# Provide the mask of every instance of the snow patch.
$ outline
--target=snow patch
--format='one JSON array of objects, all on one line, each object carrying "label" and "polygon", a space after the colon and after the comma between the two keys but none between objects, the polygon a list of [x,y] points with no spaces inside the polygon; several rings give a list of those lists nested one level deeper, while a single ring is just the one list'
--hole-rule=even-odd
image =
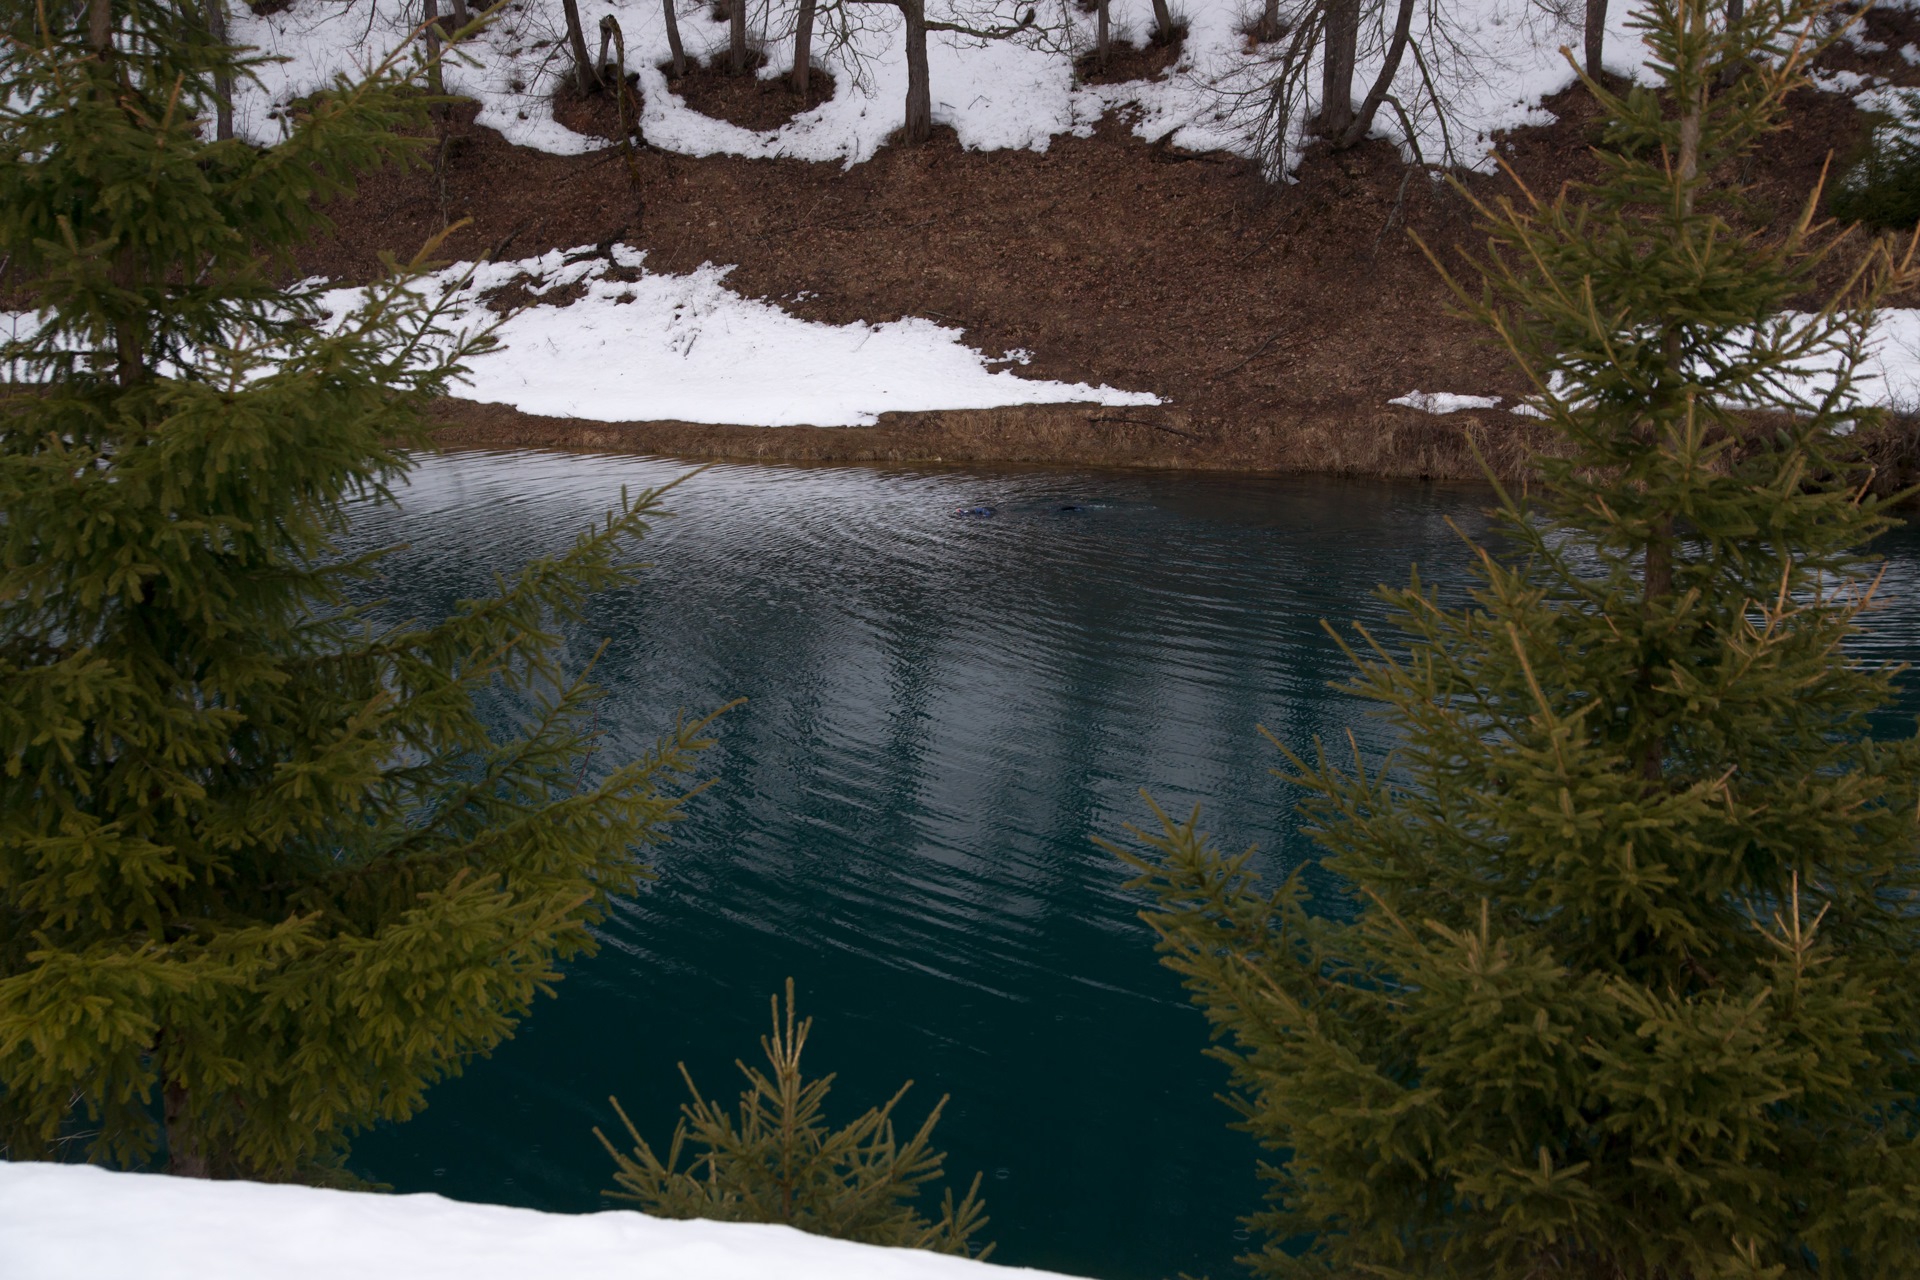
[{"label": "snow patch", "polygon": [[105,1171],[91,1166],[0,1162],[0,1274],[14,1280],[261,1280],[542,1280],[548,1277],[639,1280],[1058,1280],[1052,1273],[996,1266],[950,1256],[831,1240],[783,1226],[661,1220],[627,1210],[571,1215],[455,1202],[430,1193],[394,1196],[242,1182],[214,1182]]},{"label": "snow patch", "polygon": [[[1022,378],[988,364],[1024,364],[1030,353],[1015,350],[993,359],[964,344],[964,332],[915,317],[882,324],[824,324],[796,318],[770,302],[743,297],[725,286],[732,267],[707,264],[687,275],[649,273],[641,251],[617,244],[605,258],[586,247],[513,262],[458,264],[433,276],[421,287],[442,294],[454,325],[468,329],[495,321],[485,304],[502,291],[524,290],[533,300],[498,323],[499,350],[472,359],[462,398],[510,405],[527,413],[612,422],[659,420],[775,427],[872,425],[887,411],[965,409],[1066,402],[1127,406],[1160,404],[1151,393]],[[341,288],[323,298],[336,315],[358,304],[362,291]],[[542,301],[563,291],[568,301]]]},{"label": "snow patch", "polygon": [[1416,390],[1405,395],[1389,400],[1388,404],[1403,406],[1434,415],[1445,415],[1464,410],[1495,408],[1500,402],[1500,396],[1481,396],[1442,392],[1423,392]]},{"label": "snow patch", "polygon": [[[1920,413],[1920,308],[1883,308],[1876,313],[1849,398],[1850,402],[1908,413]],[[1828,393],[1841,356],[1838,352],[1828,351],[1803,361],[1777,384],[1779,394],[1796,396],[1809,406]],[[1387,402],[1434,414],[1497,407],[1501,397],[1415,391]],[[1814,319],[1805,313],[1784,313],[1768,323],[1788,330]],[[1532,403],[1521,402],[1509,407],[1508,412],[1523,417],[1542,418],[1549,416]],[[1550,390],[1560,395],[1566,383],[1563,374],[1554,373]],[[1748,336],[1736,334],[1733,341],[1740,343]]]}]

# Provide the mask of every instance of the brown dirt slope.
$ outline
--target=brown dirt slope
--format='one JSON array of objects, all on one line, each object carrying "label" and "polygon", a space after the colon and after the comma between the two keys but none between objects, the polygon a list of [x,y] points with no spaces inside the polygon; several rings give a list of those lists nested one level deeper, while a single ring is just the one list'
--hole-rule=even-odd
[{"label": "brown dirt slope", "polygon": [[[450,442],[551,443],[757,457],[1063,461],[1446,476],[1476,475],[1469,435],[1508,469],[1526,455],[1526,423],[1502,412],[1434,417],[1385,405],[1410,389],[1510,393],[1524,389],[1477,329],[1447,315],[1444,288],[1407,233],[1412,230],[1452,261],[1474,240],[1470,207],[1458,193],[1405,174],[1385,145],[1309,161],[1296,184],[1271,188],[1233,157],[1187,155],[1141,142],[1111,118],[1090,139],[1058,138],[1047,152],[964,152],[949,135],[918,148],[892,146],[858,167],[640,153],[630,165],[619,150],[564,159],[511,147],[492,132],[454,123],[440,172],[384,172],[334,211],[339,233],[302,260],[299,269],[364,280],[377,269],[379,251],[419,244],[454,219],[472,219],[444,247],[455,258],[502,250],[514,257],[617,238],[647,249],[651,268],[680,272],[707,261],[739,264],[732,285],[810,319],[839,322],[925,316],[966,329],[968,341],[990,352],[1030,349],[1030,375],[1151,390],[1168,400],[1164,409],[1114,411],[1078,406],[984,413],[893,415],[878,428],[762,431],[667,424],[621,428],[535,419],[495,407],[446,405]],[[1789,128],[1749,166],[1760,221],[1793,215],[1829,154],[1852,147],[1860,126],[1851,105],[1832,95],[1805,94]],[[1502,155],[1536,191],[1590,173],[1591,108],[1578,88],[1549,103],[1559,123],[1502,140]],[[1896,49],[1914,36],[1907,14],[1876,16],[1874,34]],[[1913,75],[1898,55],[1885,55],[1872,69]],[[1497,193],[1506,179],[1473,179],[1476,192]]]}]

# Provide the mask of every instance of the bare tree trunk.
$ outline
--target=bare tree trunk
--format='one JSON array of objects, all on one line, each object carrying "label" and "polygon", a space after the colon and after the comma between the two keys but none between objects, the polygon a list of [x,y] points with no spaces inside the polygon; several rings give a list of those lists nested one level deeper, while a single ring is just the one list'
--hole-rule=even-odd
[{"label": "bare tree trunk", "polygon": [[676,0],[662,0],[666,31],[671,52],[672,76],[677,79],[685,76],[687,69],[687,60],[677,21]]},{"label": "bare tree trunk", "polygon": [[575,62],[575,74],[578,91],[584,96],[599,87],[599,76],[593,66],[580,18],[577,0],[561,0],[570,43]]},{"label": "bare tree trunk", "polygon": [[1097,0],[1097,25],[1096,46],[1098,66],[1104,71],[1109,65],[1111,49],[1110,18],[1110,0]]},{"label": "bare tree trunk", "polygon": [[1732,30],[1740,26],[1744,19],[1744,0],[1728,0],[1726,21],[1728,30]]},{"label": "bare tree trunk", "polygon": [[1153,0],[1153,8],[1155,16],[1155,30],[1153,38],[1156,43],[1165,44],[1170,43],[1174,37],[1174,22],[1167,0]]},{"label": "bare tree trunk", "polygon": [[730,69],[734,75],[743,75],[747,68],[747,31],[746,16],[747,0],[731,0],[729,8],[729,51]]},{"label": "bare tree trunk", "polygon": [[794,90],[801,97],[803,104],[810,87],[810,75],[811,43],[816,12],[816,0],[800,0],[796,21],[793,66],[791,83]]},{"label": "bare tree trunk", "polygon": [[905,18],[907,59],[909,75],[905,114],[905,139],[910,144],[925,143],[931,136],[930,76],[928,64],[926,19],[923,0],[901,0],[899,7]]},{"label": "bare tree trunk", "polygon": [[112,32],[112,14],[110,0],[89,0],[88,17],[88,45],[97,53],[103,53],[110,47]]},{"label": "bare tree trunk", "polygon": [[1281,28],[1279,13],[1279,0],[1265,0],[1260,18],[1255,28],[1254,37],[1258,42],[1265,43],[1274,41],[1280,38]]},{"label": "bare tree trunk", "polygon": [[1607,0],[1585,0],[1584,21],[1584,62],[1586,73],[1590,78],[1598,78],[1602,72],[1606,23],[1608,5]]},{"label": "bare tree trunk", "polygon": [[437,0],[423,0],[424,33],[427,47],[427,87],[430,94],[439,95],[445,93],[441,65],[441,32]]},{"label": "bare tree trunk", "polygon": [[179,1177],[208,1178],[210,1174],[208,1163],[188,1116],[186,1088],[170,1082],[164,1089],[164,1119],[168,1149],[167,1174]]},{"label": "bare tree trunk", "polygon": [[1360,10],[1359,0],[1328,0],[1325,10],[1325,23],[1321,124],[1323,133],[1330,139],[1340,139],[1350,129],[1353,119],[1352,87],[1356,61]]},{"label": "bare tree trunk", "polygon": [[[216,105],[216,139],[220,141],[230,140],[233,136],[233,78],[231,68],[223,62],[215,69],[214,82]],[[229,38],[226,5],[226,0],[204,0],[208,33],[216,44],[226,46]]]},{"label": "bare tree trunk", "polygon": [[451,0],[451,9],[454,26],[456,30],[464,29],[471,21],[471,15],[467,0]]},{"label": "bare tree trunk", "polygon": [[1410,39],[1410,28],[1416,0],[1400,0],[1395,26],[1383,66],[1365,100],[1344,134],[1335,139],[1335,149],[1343,149],[1356,145],[1368,135],[1377,112],[1389,91]]}]

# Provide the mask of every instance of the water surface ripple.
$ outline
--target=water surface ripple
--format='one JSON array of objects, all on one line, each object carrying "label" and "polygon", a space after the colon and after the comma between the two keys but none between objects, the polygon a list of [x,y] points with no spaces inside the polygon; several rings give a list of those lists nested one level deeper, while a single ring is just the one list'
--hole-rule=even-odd
[{"label": "water surface ripple", "polygon": [[[604,636],[601,764],[644,750],[675,715],[748,699],[722,720],[702,769],[716,780],[655,858],[660,877],[606,924],[602,946],[495,1056],[435,1090],[422,1117],[359,1142],[356,1167],[399,1188],[572,1211],[601,1207],[609,1164],[590,1134],[616,1092],[649,1136],[665,1140],[682,1094],[673,1064],[684,1059],[708,1094],[732,1095],[735,1057],[755,1057],[770,994],[790,974],[818,1024],[807,1055],[814,1071],[836,1071],[840,1119],[911,1077],[908,1117],[951,1093],[940,1135],[956,1181],[983,1170],[998,1260],[1117,1280],[1235,1271],[1239,1217],[1258,1201],[1252,1140],[1226,1129],[1222,1069],[1202,1057],[1206,1028],[1156,961],[1119,866],[1090,842],[1144,816],[1140,786],[1174,809],[1203,803],[1209,827],[1281,871],[1308,855],[1258,724],[1298,747],[1353,730],[1366,750],[1387,744],[1354,700],[1327,687],[1348,670],[1320,621],[1381,620],[1375,584],[1404,582],[1409,566],[1457,593],[1467,556],[1448,520],[1477,535],[1487,494],[1472,488],[1146,474],[888,470],[724,465],[685,481],[645,550],[652,564],[639,587],[601,599],[571,643],[582,661]],[[626,487],[652,487],[689,470],[665,460],[531,453],[459,453],[424,462],[400,508],[362,511],[355,543],[407,542],[382,583],[396,610],[430,617],[531,557],[560,550]],[[1891,660],[1916,651],[1915,542],[1902,535],[1870,653]],[[986,504],[990,519],[954,515]]]}]

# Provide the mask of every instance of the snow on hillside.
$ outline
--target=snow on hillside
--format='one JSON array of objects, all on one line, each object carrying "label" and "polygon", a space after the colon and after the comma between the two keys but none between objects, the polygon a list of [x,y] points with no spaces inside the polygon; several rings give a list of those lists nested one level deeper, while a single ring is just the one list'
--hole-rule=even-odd
[{"label": "snow on hillside", "polygon": [[[1135,133],[1188,147],[1253,153],[1249,125],[1226,110],[1227,97],[1256,80],[1261,52],[1241,33],[1259,0],[1187,0],[1174,6],[1191,24],[1178,65],[1159,81],[1076,87],[1071,57],[1092,47],[1093,19],[1070,0],[1039,0],[1040,23],[1055,36],[985,44],[946,32],[931,35],[929,53],[934,121],[952,127],[968,149],[1047,148],[1054,136],[1086,133],[1107,112],[1124,110]],[[758,132],[700,115],[671,93],[658,65],[669,57],[661,0],[581,0],[582,19],[590,34],[610,12],[625,33],[628,67],[641,77],[644,136],[653,146],[694,156],[720,154],[858,163],[871,157],[901,122],[906,81],[903,23],[886,4],[861,3],[853,56],[826,61],[836,80],[835,97],[778,129]],[[1426,70],[1452,104],[1451,122],[1443,131],[1412,57],[1400,69],[1394,95],[1407,106],[1420,154],[1486,168],[1493,132],[1548,119],[1537,103],[1573,79],[1557,49],[1579,42],[1579,32],[1549,0],[1453,0],[1426,36]],[[284,11],[261,18],[236,5],[234,39],[282,58],[236,106],[241,132],[265,143],[278,137],[280,111],[289,101],[397,47],[421,17],[419,0],[297,0]],[[463,48],[468,63],[448,67],[447,86],[482,103],[478,122],[522,145],[565,155],[608,146],[553,121],[550,97],[569,64],[558,0],[510,0],[491,28]],[[727,31],[706,5],[678,0],[684,41],[695,58],[723,50]],[[1638,70],[1640,49],[1626,25],[1632,5],[1613,5],[1609,64],[1625,74]],[[1143,44],[1152,26],[1151,0],[1112,0],[1112,16],[1122,38]],[[784,74],[791,66],[791,41],[771,45],[764,77]],[[1375,129],[1405,146],[1405,129],[1393,111],[1382,111]],[[1381,62],[1377,54],[1357,67],[1356,85],[1369,85]],[[939,17],[961,0],[928,0],[929,16]],[[1012,16],[1015,0],[1001,0],[1000,19]]]},{"label": "snow on hillside", "polygon": [[[1036,403],[1083,402],[1117,406],[1159,404],[1154,394],[1020,378],[987,365],[1024,362],[1024,352],[992,360],[963,344],[961,331],[915,317],[884,324],[827,325],[795,318],[773,304],[743,297],[724,286],[729,269],[706,266],[686,276],[646,272],[644,252],[616,244],[607,258],[588,247],[515,262],[457,265],[438,274],[429,288],[452,291],[449,320],[463,327],[492,322],[484,301],[501,289],[524,289],[533,304],[511,312],[496,332],[503,349],[474,359],[462,398],[512,405],[528,413],[603,421],[663,420],[748,425],[868,426],[886,411],[979,408]],[[342,288],[326,296],[336,311],[355,305],[360,291]],[[568,303],[541,301],[577,292],[582,295]]]},{"label": "snow on hillside", "polygon": [[[1876,312],[1867,347],[1855,374],[1851,400],[1904,413],[1920,412],[1920,309],[1886,307]],[[1387,402],[1436,415],[1499,407],[1502,397],[1416,390]],[[1833,372],[1838,366],[1838,354],[1830,351],[1796,365],[1798,375],[1786,380],[1782,387],[1810,403],[1831,395]],[[1539,409],[1523,400],[1506,404],[1506,411],[1520,416],[1543,417]],[[1780,321],[1791,326],[1812,319],[1802,313],[1786,313]]]},{"label": "snow on hillside", "polygon": [[10,1280],[416,1280],[994,1280],[1060,1280],[1051,1273],[1002,1267],[942,1255],[835,1241],[781,1226],[660,1220],[626,1210],[571,1216],[455,1202],[430,1194],[392,1196],[241,1182],[212,1182],[111,1172],[88,1166],[0,1162],[0,1275]]},{"label": "snow on hillside", "polygon": [[[615,244],[604,257],[591,245],[516,261],[453,264],[422,283],[422,289],[446,304],[445,321],[455,330],[493,329],[500,348],[471,359],[469,373],[453,394],[466,400],[506,404],[528,413],[606,422],[668,421],[772,427],[873,425],[886,412],[1066,403],[1133,406],[1160,404],[1155,394],[1020,377],[992,366],[1027,363],[1023,350],[992,358],[964,344],[962,332],[915,316],[888,323],[832,325],[795,318],[772,303],[742,296],[725,286],[730,267],[703,266],[689,275],[657,274],[644,269],[645,252]],[[0,341],[29,338],[40,323],[32,313],[0,312]],[[360,304],[365,294],[357,287],[324,292],[322,302],[337,318]],[[519,295],[496,315],[487,305],[504,291]],[[0,366],[0,379],[24,377],[17,367]]]}]

